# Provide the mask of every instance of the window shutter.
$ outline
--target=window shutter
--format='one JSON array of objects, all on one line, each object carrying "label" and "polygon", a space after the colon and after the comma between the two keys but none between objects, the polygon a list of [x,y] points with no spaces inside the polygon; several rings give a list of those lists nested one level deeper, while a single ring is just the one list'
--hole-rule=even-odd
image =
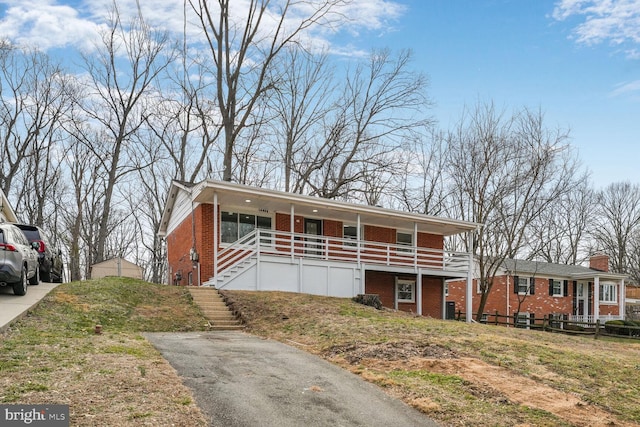
[{"label": "window shutter", "polygon": [[573,299],[572,297],[573,303],[573,314],[578,314],[577,311],[577,281],[573,281]]},{"label": "window shutter", "polygon": [[563,285],[563,296],[567,296],[568,294],[568,280],[564,280]]},{"label": "window shutter", "polygon": [[590,315],[592,311],[592,306],[593,288],[593,284],[592,282],[588,282],[588,290],[587,309],[587,314]]},{"label": "window shutter", "polygon": [[530,279],[529,288],[530,292],[529,293],[530,295],[534,295],[535,293],[535,277],[531,277]]},{"label": "window shutter", "polygon": [[518,290],[519,286],[518,282],[519,280],[519,276],[513,276],[514,286],[514,293],[516,293],[517,295],[519,288]]},{"label": "window shutter", "polygon": [[549,279],[549,295],[552,296],[553,294],[553,279]]}]

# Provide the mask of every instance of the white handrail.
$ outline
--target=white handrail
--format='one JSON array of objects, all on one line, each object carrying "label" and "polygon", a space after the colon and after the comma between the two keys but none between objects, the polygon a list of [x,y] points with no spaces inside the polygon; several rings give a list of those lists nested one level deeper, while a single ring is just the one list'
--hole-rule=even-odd
[{"label": "white handrail", "polygon": [[391,266],[408,267],[457,272],[466,272],[469,267],[469,258],[467,253],[455,252],[448,252],[436,249],[369,241],[295,233],[273,230],[256,229],[219,252],[218,263],[218,273],[235,266],[253,254],[307,258]]}]

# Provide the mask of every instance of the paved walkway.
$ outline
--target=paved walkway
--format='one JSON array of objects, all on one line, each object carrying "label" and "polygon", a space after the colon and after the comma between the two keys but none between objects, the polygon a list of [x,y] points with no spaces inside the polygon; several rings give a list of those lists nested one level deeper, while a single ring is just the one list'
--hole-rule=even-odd
[{"label": "paved walkway", "polygon": [[48,283],[42,282],[38,285],[32,285],[28,286],[26,295],[22,296],[15,296],[11,286],[0,287],[0,333],[8,328],[11,323],[25,315],[31,307],[32,307],[53,289],[60,284],[56,283]]},{"label": "paved walkway", "polygon": [[386,394],[376,386],[347,371],[335,366],[320,358],[275,341],[262,339],[245,333],[233,331],[217,331],[196,333],[149,333],[144,335],[162,354],[177,371],[187,386],[193,391],[197,404],[209,419],[212,427],[272,426],[276,427],[365,426],[371,427],[410,426],[438,426],[425,415]]}]

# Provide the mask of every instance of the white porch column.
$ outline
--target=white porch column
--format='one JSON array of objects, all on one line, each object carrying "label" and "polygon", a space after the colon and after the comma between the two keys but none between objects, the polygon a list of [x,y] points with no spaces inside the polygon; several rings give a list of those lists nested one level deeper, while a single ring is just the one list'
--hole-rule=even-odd
[{"label": "white porch column", "polygon": [[422,297],[423,293],[422,284],[423,286],[422,279],[422,270],[418,269],[417,275],[416,286],[417,310],[417,314],[421,316],[422,314]]},{"label": "white porch column", "polygon": [[418,237],[418,226],[417,222],[414,222],[413,244],[414,260],[414,268],[418,268],[418,241],[417,243]]},{"label": "white porch column", "polygon": [[599,304],[600,306],[599,291],[600,287],[599,282],[599,278],[597,275],[594,279],[594,288],[593,292],[594,306],[593,311],[594,321],[596,321],[599,317]]},{"label": "white porch column", "polygon": [[625,303],[626,301],[626,289],[624,279],[621,279],[619,284],[620,288],[619,295],[619,311],[621,319],[625,319],[626,315],[625,311],[626,309]]},{"label": "white porch column", "polygon": [[[357,229],[356,233],[357,243],[357,260],[358,266],[360,266],[361,260],[361,238],[362,240],[361,231],[361,216],[358,212],[357,217],[356,225]],[[363,284],[364,282],[364,275],[363,277]],[[364,285],[363,288],[364,290]]]},{"label": "white porch column", "polygon": [[473,275],[474,267],[473,248],[474,244],[473,239],[473,231],[469,231],[468,234],[468,267],[466,289],[466,297],[465,299],[466,305],[465,309],[466,313],[466,322],[471,324],[472,320],[472,313],[473,307],[472,303],[473,291]]},{"label": "white porch column", "polygon": [[295,240],[294,236],[295,224],[295,208],[293,204],[291,204],[290,207],[290,228],[291,238],[290,251],[292,262],[294,259],[294,250]]},{"label": "white porch column", "polygon": [[214,192],[213,209],[213,270],[214,284],[216,283],[215,279],[217,278],[218,272],[218,247],[219,235],[218,231],[219,227],[218,222],[218,196],[217,192]]}]

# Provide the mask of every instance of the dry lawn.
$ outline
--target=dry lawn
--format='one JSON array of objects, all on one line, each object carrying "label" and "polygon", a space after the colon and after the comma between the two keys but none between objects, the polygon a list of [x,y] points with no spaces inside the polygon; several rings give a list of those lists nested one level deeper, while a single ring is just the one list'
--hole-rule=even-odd
[{"label": "dry lawn", "polygon": [[640,424],[640,343],[580,337],[484,325],[475,325],[415,317],[409,314],[381,311],[355,304],[348,300],[282,293],[227,292],[228,297],[241,312],[250,332],[287,343],[325,358],[381,386],[390,394],[421,410],[445,426],[630,426]]},{"label": "dry lawn", "polygon": [[[324,358],[355,373],[429,415],[444,426],[624,426],[640,424],[640,346],[637,342],[605,340],[420,318],[403,313],[376,310],[347,300],[276,292],[226,292],[237,310],[241,310],[249,332],[287,343]],[[32,313],[0,336],[0,403],[69,404],[72,426],[207,426],[207,421],[195,403],[194,398],[173,369],[142,336],[141,332],[206,330],[208,324],[184,288],[153,285],[136,280],[108,279],[59,285]],[[103,334],[94,334],[95,324],[102,324]]]},{"label": "dry lawn", "polygon": [[[145,331],[183,331],[203,329],[206,322],[198,308],[193,305],[187,289],[147,284],[140,281],[117,279],[105,279],[94,281],[61,285],[45,298],[31,314],[19,321],[0,337],[0,404],[67,404],[70,408],[70,425],[75,426],[208,426],[207,421],[198,407],[190,390],[183,385],[176,372],[139,333]],[[95,334],[95,324],[102,324],[103,334]]]}]

